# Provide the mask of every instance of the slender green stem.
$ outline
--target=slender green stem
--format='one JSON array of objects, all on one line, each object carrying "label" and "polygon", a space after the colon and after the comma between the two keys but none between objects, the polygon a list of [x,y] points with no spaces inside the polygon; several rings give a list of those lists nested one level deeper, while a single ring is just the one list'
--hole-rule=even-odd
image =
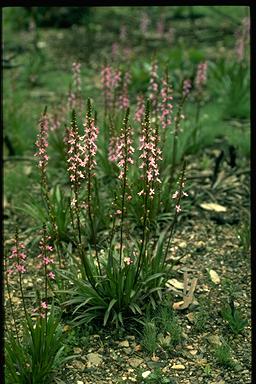
[{"label": "slender green stem", "polygon": [[19,333],[18,335],[18,330],[15,318],[13,307],[11,296],[10,290],[9,281],[7,273],[6,274],[6,282],[7,290],[10,306],[12,316],[14,324],[14,326],[18,342],[20,345]]},{"label": "slender green stem", "polygon": [[[171,225],[170,233],[168,239],[167,245],[165,253],[165,256],[163,260],[163,266],[165,262],[168,255],[169,248],[175,226],[177,220],[178,212],[175,206],[175,213],[173,221]],[[184,160],[179,186],[177,205],[179,206],[181,197],[182,195],[182,190],[184,182],[184,177],[186,164]]]},{"label": "slender green stem", "polygon": [[195,127],[193,131],[193,143],[195,146],[199,127],[199,121],[201,106],[201,99],[199,95],[197,98],[196,108],[195,123]]}]

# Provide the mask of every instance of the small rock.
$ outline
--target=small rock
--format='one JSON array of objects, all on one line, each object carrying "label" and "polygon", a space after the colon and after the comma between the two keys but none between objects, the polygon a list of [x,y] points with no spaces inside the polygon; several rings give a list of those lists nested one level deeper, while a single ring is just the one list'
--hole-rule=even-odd
[{"label": "small rock", "polygon": [[173,364],[175,365],[171,366],[171,368],[177,370],[181,370],[185,369],[185,366],[182,364]]},{"label": "small rock", "polygon": [[102,356],[100,354],[96,353],[89,353],[87,356],[87,367],[89,368],[95,366],[99,366],[97,365],[101,364],[102,360]]},{"label": "small rock", "polygon": [[129,343],[128,340],[123,340],[125,341],[122,341],[118,343],[119,347],[125,347],[125,348],[129,347]]},{"label": "small rock", "polygon": [[220,345],[222,344],[219,336],[217,335],[211,335],[207,337],[208,342],[213,345]]},{"label": "small rock", "polygon": [[132,353],[132,349],[130,348],[125,348],[123,349],[124,353],[128,355]]},{"label": "small rock", "polygon": [[146,371],[142,373],[142,376],[144,379],[148,377],[151,373],[151,371]]},{"label": "small rock", "polygon": [[134,349],[135,349],[136,352],[138,352],[142,350],[142,348],[140,344],[137,344]]},{"label": "small rock", "polygon": [[127,359],[129,360],[127,361],[129,365],[135,368],[136,368],[141,364],[143,363],[143,359],[139,358],[129,358],[131,359]]},{"label": "small rock", "polygon": [[191,312],[186,315],[186,316],[188,319],[190,323],[194,323],[195,320],[195,316],[193,312]]},{"label": "small rock", "polygon": [[73,362],[72,360],[72,366],[77,369],[83,371],[85,368],[84,362],[83,364],[82,362],[78,360],[74,360]]},{"label": "small rock", "polygon": [[73,350],[75,354],[81,354],[82,353],[82,349],[78,347],[74,347]]}]

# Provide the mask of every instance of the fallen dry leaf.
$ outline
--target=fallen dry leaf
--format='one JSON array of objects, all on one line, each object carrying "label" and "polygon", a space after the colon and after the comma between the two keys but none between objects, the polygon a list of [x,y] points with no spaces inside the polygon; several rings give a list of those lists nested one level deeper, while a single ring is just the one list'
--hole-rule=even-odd
[{"label": "fallen dry leaf", "polygon": [[209,270],[209,274],[211,279],[214,284],[220,284],[220,278],[216,271],[212,270]]},{"label": "fallen dry leaf", "polygon": [[188,308],[190,304],[192,304],[194,300],[194,296],[193,296],[197,283],[197,278],[192,279],[190,288],[188,288],[188,276],[186,271],[184,274],[184,281],[183,296],[183,300],[179,302],[173,304],[173,309],[176,310],[180,310]]},{"label": "fallen dry leaf", "polygon": [[201,206],[200,207],[206,210],[208,210],[216,212],[226,212],[227,210],[227,208],[221,205],[214,203],[203,203],[199,205]]},{"label": "fallen dry leaf", "polygon": [[184,284],[183,282],[179,282],[177,279],[173,278],[174,279],[169,279],[167,282],[168,285],[171,285],[178,289],[184,289]]}]

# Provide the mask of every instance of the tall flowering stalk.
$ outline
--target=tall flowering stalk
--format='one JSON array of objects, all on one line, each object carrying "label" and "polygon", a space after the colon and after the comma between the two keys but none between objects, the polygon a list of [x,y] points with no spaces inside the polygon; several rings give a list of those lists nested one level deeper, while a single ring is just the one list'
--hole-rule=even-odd
[{"label": "tall flowering stalk", "polygon": [[142,34],[143,35],[144,35],[148,32],[148,28],[150,23],[150,20],[147,13],[145,12],[143,12],[141,16],[140,23],[140,30]]},{"label": "tall flowering stalk", "polygon": [[[47,113],[47,107],[46,107],[42,116],[39,122],[39,131],[35,145],[36,145],[37,149],[35,156],[38,157],[38,166],[40,170],[41,176],[40,181],[41,179],[41,188],[43,199],[46,204],[49,217],[55,239],[58,243],[59,237],[54,209],[50,200],[50,194],[48,181],[47,176],[47,169],[49,157],[47,150],[48,148],[49,119]],[[59,264],[61,267],[61,257],[58,251],[59,259]]]},{"label": "tall flowering stalk", "polygon": [[162,85],[160,93],[160,104],[159,108],[160,116],[160,121],[163,132],[163,135],[162,148],[164,148],[166,140],[166,136],[167,128],[171,125],[172,121],[171,117],[173,110],[173,106],[172,102],[173,98],[172,93],[172,89],[170,85],[169,84],[168,77],[168,73],[166,70],[166,74],[165,77],[162,81]]},{"label": "tall flowering stalk", "polygon": [[135,114],[135,120],[141,124],[143,119],[143,117],[145,113],[145,103],[143,94],[137,96],[137,102]]},{"label": "tall flowering stalk", "polygon": [[176,165],[177,150],[179,133],[181,132],[181,122],[184,118],[184,114],[183,116],[182,111],[184,104],[184,103],[188,96],[191,88],[191,83],[189,79],[187,79],[183,81],[182,89],[182,93],[175,118],[174,119],[174,125],[173,136],[172,157],[170,173],[169,186],[170,191],[171,191],[173,182],[175,169]]},{"label": "tall flowering stalk", "polygon": [[129,124],[129,108],[127,108],[125,117],[123,122],[123,126],[121,130],[119,152],[120,150],[120,158],[118,164],[119,170],[119,174],[118,179],[122,182],[121,205],[121,213],[120,236],[120,266],[121,266],[123,246],[123,234],[124,220],[126,213],[126,202],[131,199],[130,193],[127,197],[128,187],[128,165],[134,163],[132,156],[134,152],[134,149],[132,145],[132,139],[131,134],[132,136],[131,128]]},{"label": "tall flowering stalk", "polygon": [[81,186],[81,180],[85,178],[84,172],[85,164],[86,164],[83,158],[84,147],[81,143],[81,138],[79,134],[76,119],[76,115],[74,109],[72,113],[71,127],[66,129],[66,135],[65,139],[67,146],[67,158],[68,168],[67,168],[71,185],[72,196],[71,201],[71,210],[76,218],[79,242],[81,245],[81,229],[79,213],[79,190]]},{"label": "tall flowering stalk", "polygon": [[157,23],[156,28],[157,34],[161,37],[163,37],[165,28],[164,20],[163,16],[161,16]]},{"label": "tall flowering stalk", "polygon": [[235,51],[238,63],[244,62],[243,61],[245,57],[245,52],[246,44],[248,41],[249,34],[250,30],[250,19],[247,17],[243,19],[242,24],[235,33],[236,42],[235,47]]},{"label": "tall flowering stalk", "polygon": [[70,110],[76,109],[77,108],[81,109],[81,104],[82,100],[81,95],[81,64],[77,62],[73,62],[72,67],[72,73],[73,77],[72,86],[70,85],[68,96],[68,105]]},{"label": "tall flowering stalk", "polygon": [[193,139],[195,145],[199,122],[200,112],[203,101],[203,88],[205,84],[207,79],[207,74],[208,64],[206,61],[198,64],[195,81],[196,99],[196,107],[195,124],[195,128],[193,132]]},{"label": "tall flowering stalk", "polygon": [[139,158],[141,161],[139,168],[143,170],[143,174],[142,177],[144,181],[143,189],[137,194],[143,197],[144,208],[143,223],[143,231],[141,244],[137,268],[136,276],[136,280],[141,269],[148,241],[150,214],[150,201],[154,199],[156,184],[161,183],[159,176],[159,160],[162,160],[160,148],[158,146],[159,139],[157,129],[153,130],[150,123],[150,100],[148,100],[146,106],[144,120],[142,124],[142,133],[140,139],[140,146],[139,148],[140,154]]},{"label": "tall flowering stalk", "polygon": [[151,107],[155,118],[157,117],[158,109],[158,103],[159,89],[158,70],[158,65],[156,60],[154,60],[152,64],[151,71],[149,87],[148,89],[149,93],[149,98],[151,101]]},{"label": "tall flowering stalk", "polygon": [[85,166],[87,186],[87,198],[86,205],[88,210],[88,214],[91,227],[96,256],[97,261],[99,270],[101,275],[101,269],[100,264],[97,247],[96,235],[94,225],[92,206],[92,194],[93,182],[95,175],[95,169],[97,164],[96,159],[97,145],[96,143],[99,131],[95,124],[94,119],[92,116],[92,108],[91,101],[92,100],[88,99],[87,106],[87,112],[85,121],[84,126],[84,133],[83,139],[85,146]]},{"label": "tall flowering stalk", "polygon": [[104,99],[104,115],[106,119],[106,117],[109,110],[114,113],[115,112],[116,104],[116,90],[120,83],[121,79],[121,72],[117,69],[112,68],[109,64],[105,64],[102,68],[101,73],[101,82],[103,91]]},{"label": "tall flowering stalk", "polygon": [[11,255],[9,257],[10,260],[12,260],[12,265],[7,271],[8,275],[12,274],[16,272],[18,273],[18,277],[19,287],[22,299],[22,303],[25,316],[25,317],[28,323],[28,315],[26,306],[24,293],[22,281],[22,275],[27,272],[26,265],[27,253],[26,255],[25,244],[22,242],[20,242],[19,237],[18,229],[16,227],[15,235],[14,246],[12,249]]},{"label": "tall flowering stalk", "polygon": [[119,97],[119,105],[120,109],[126,110],[129,106],[129,99],[128,90],[128,86],[131,81],[131,77],[129,72],[127,72],[124,74],[123,83],[122,92],[120,96]]},{"label": "tall flowering stalk", "polygon": [[55,273],[48,267],[53,264],[54,264],[54,260],[52,256],[51,255],[53,251],[53,247],[49,244],[50,239],[51,241],[51,236],[47,236],[46,227],[44,224],[43,229],[43,234],[41,239],[39,243],[40,253],[37,257],[41,260],[41,263],[39,264],[39,268],[43,268],[44,271],[45,281],[44,299],[47,304],[48,298],[48,279],[53,280],[55,279]]},{"label": "tall flowering stalk", "polygon": [[176,200],[175,201],[175,213],[174,218],[171,225],[165,253],[165,256],[163,260],[163,264],[165,263],[166,259],[167,258],[171,240],[173,235],[174,228],[177,221],[178,214],[181,212],[181,199],[186,196],[188,196],[188,195],[184,190],[186,177],[185,179],[185,173],[186,163],[184,160],[181,175],[178,182],[178,189],[172,195],[172,199]]}]

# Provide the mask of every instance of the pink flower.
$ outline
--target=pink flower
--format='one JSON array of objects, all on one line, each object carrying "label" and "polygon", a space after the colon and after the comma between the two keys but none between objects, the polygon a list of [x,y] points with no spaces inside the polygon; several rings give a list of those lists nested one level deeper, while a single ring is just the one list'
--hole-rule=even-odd
[{"label": "pink flower", "polygon": [[49,264],[53,264],[54,262],[54,260],[50,258],[46,257],[44,257],[43,260],[43,264],[48,265]]},{"label": "pink flower", "polygon": [[122,211],[118,209],[117,211],[116,209],[116,214],[119,215],[123,214],[122,213]]},{"label": "pink flower", "polygon": [[19,273],[25,273],[26,271],[26,270],[25,266],[20,264],[16,264],[16,268]]},{"label": "pink flower", "polygon": [[139,122],[140,123],[142,122],[145,111],[144,98],[144,96],[142,95],[138,95],[137,98],[137,103],[135,115],[135,120]]},{"label": "pink flower", "polygon": [[147,32],[150,21],[149,17],[148,17],[147,13],[143,12],[141,16],[140,29],[142,33],[142,35],[145,35]]},{"label": "pink flower", "polygon": [[180,205],[176,205],[176,211],[178,214],[181,210],[181,209]]},{"label": "pink flower", "polygon": [[48,277],[52,280],[56,279],[55,278],[55,276],[54,272],[50,271],[48,274]]},{"label": "pink flower", "polygon": [[40,130],[40,131],[37,136],[37,139],[35,144],[38,149],[36,153],[34,154],[39,158],[39,162],[38,165],[44,173],[46,172],[46,168],[48,163],[49,157],[46,153],[46,150],[48,146],[48,137],[49,123],[48,118],[46,113],[44,113],[39,122]]},{"label": "pink flower", "polygon": [[129,265],[133,263],[133,262],[130,257],[124,257],[124,263],[127,265]]},{"label": "pink flower", "polygon": [[44,309],[48,309],[48,304],[46,302],[42,301],[41,303],[41,307]]},{"label": "pink flower", "polygon": [[202,62],[198,64],[196,76],[195,82],[196,88],[201,88],[204,83],[206,82],[207,70],[208,65],[207,62]]},{"label": "pink flower", "polygon": [[187,79],[183,81],[183,97],[187,97],[192,87],[191,80]]},{"label": "pink flower", "polygon": [[156,61],[155,60],[152,64],[151,70],[151,74],[149,86],[148,91],[149,89],[149,97],[151,101],[152,108],[154,112],[157,112],[158,100],[159,87],[158,82],[158,75],[157,70],[158,72],[158,66]]},{"label": "pink flower", "polygon": [[173,107],[172,102],[173,98],[171,94],[172,90],[167,81],[165,78],[162,82],[162,88],[160,93],[161,99],[161,103],[159,108],[160,110],[160,121],[162,125],[162,128],[165,129],[166,127],[171,125],[171,116],[173,109]]},{"label": "pink flower", "polygon": [[161,151],[158,145],[159,141],[159,136],[157,131],[152,129],[150,125],[149,115],[145,115],[145,119],[141,126],[142,130],[140,137],[140,144],[139,148],[140,154],[139,158],[143,159],[139,167],[145,171],[143,177],[146,182],[148,192],[150,187],[154,189],[153,185],[155,182],[162,183],[158,177],[159,173],[159,166],[158,164],[161,159],[162,161]]}]

